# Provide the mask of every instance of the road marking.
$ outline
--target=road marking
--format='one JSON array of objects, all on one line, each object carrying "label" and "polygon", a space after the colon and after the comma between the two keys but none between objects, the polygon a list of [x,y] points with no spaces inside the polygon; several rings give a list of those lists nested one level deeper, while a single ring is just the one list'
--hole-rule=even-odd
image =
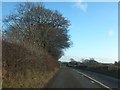
[{"label": "road marking", "polygon": [[91,83],[96,83],[93,81],[91,81]]},{"label": "road marking", "polygon": [[74,70],[80,74],[81,74],[89,79],[93,81],[106,88],[110,90],[113,90],[111,88],[107,86],[96,80],[85,74],[77,70],[73,69]]}]

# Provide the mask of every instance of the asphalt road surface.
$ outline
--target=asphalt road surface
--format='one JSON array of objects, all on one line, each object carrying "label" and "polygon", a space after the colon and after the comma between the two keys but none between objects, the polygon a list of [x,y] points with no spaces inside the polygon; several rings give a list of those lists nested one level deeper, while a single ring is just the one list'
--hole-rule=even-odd
[{"label": "asphalt road surface", "polygon": [[[64,66],[62,66],[54,78],[50,81],[46,87],[49,88],[87,88],[85,89],[90,88],[100,88],[110,90],[112,90],[111,87],[107,87],[104,83],[105,83],[107,82],[101,83],[101,81],[99,82],[98,80],[101,78],[102,79],[101,77],[95,74],[89,74],[92,72],[85,72],[71,68]],[[113,80],[114,86],[114,87],[118,87],[117,86],[115,82],[115,80]],[[99,77],[99,79],[97,78],[95,78],[95,80],[93,75],[96,75],[94,76]],[[105,81],[107,80],[106,78]],[[109,80],[108,82],[110,82]]]},{"label": "asphalt road surface", "polygon": [[81,69],[77,70],[78,71],[83,73],[89,76],[94,78],[96,80],[107,86],[111,88],[120,88],[119,84],[120,86],[120,80],[116,78],[115,78],[105,75],[93,72],[84,70],[79,70]]}]

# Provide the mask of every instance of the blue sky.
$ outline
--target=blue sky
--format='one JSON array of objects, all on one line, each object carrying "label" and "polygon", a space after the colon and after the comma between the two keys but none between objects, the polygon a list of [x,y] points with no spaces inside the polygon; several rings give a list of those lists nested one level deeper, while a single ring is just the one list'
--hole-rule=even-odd
[{"label": "blue sky", "polygon": [[[64,17],[68,18],[70,21],[71,25],[69,28],[69,33],[71,37],[71,42],[72,40],[73,44],[70,49],[65,50],[65,55],[59,60],[64,61],[69,61],[70,58],[74,58],[75,60],[80,61],[82,57],[83,58],[88,58],[92,57],[96,59],[96,60],[100,62],[104,62],[113,63],[113,62],[118,60],[118,3],[108,2],[85,2],[50,2],[46,2],[45,5],[46,8],[49,8],[53,10],[57,10],[62,13]],[[5,17],[5,16],[10,14],[12,11],[13,13],[16,6],[16,3],[8,2],[10,3],[2,3],[2,15],[4,19]]]}]

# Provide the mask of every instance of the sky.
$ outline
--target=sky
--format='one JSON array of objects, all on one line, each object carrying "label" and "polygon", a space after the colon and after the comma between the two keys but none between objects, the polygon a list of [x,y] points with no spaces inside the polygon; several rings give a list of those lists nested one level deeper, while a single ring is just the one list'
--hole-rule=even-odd
[{"label": "sky", "polygon": [[[45,7],[50,9],[53,10],[57,10],[65,17],[70,21],[71,25],[69,28],[69,34],[71,38],[70,38],[73,43],[73,45],[68,49],[64,50],[64,57],[63,55],[60,59],[60,61],[69,61],[70,58],[72,58],[76,60],[76,61],[80,61],[83,58],[95,58],[96,61],[106,63],[113,63],[118,60],[118,3],[116,2],[45,2]],[[3,19],[12,12],[13,14],[16,7],[16,3],[11,2],[5,3],[6,2],[2,3],[2,17]]]}]

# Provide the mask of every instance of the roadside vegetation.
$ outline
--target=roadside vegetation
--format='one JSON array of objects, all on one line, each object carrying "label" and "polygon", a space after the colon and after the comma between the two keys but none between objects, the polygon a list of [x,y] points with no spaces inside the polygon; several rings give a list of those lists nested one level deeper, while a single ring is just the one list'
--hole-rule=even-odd
[{"label": "roadside vegetation", "polygon": [[114,63],[115,64],[111,63],[110,64],[108,63],[109,64],[105,63],[97,63],[99,64],[87,65],[87,70],[88,70],[99,73],[110,76],[117,78],[119,78],[120,79],[119,75],[120,69],[119,65],[117,65]]},{"label": "roadside vegetation", "polygon": [[86,59],[82,59],[82,62],[78,62],[76,61],[72,58],[69,60],[72,60],[68,63],[65,63],[64,61],[64,65],[65,64],[68,66],[73,67],[78,69],[82,69],[87,70],[94,72],[99,73],[110,76],[117,78],[119,78],[120,79],[119,75],[120,73],[119,74],[120,70],[120,66],[119,68],[120,64],[120,61],[116,61],[113,63],[103,63],[97,62],[94,58]]},{"label": "roadside vegetation", "polygon": [[63,49],[69,48],[71,44],[70,38],[68,34],[68,28],[70,24],[69,20],[62,16],[62,14],[57,11],[55,11],[48,9],[44,7],[43,3],[18,3],[18,5],[13,15],[12,13],[3,20],[2,44],[2,70],[3,82],[2,84],[3,88],[42,88],[55,74],[59,68],[59,64],[58,60],[64,53],[63,54]]}]

